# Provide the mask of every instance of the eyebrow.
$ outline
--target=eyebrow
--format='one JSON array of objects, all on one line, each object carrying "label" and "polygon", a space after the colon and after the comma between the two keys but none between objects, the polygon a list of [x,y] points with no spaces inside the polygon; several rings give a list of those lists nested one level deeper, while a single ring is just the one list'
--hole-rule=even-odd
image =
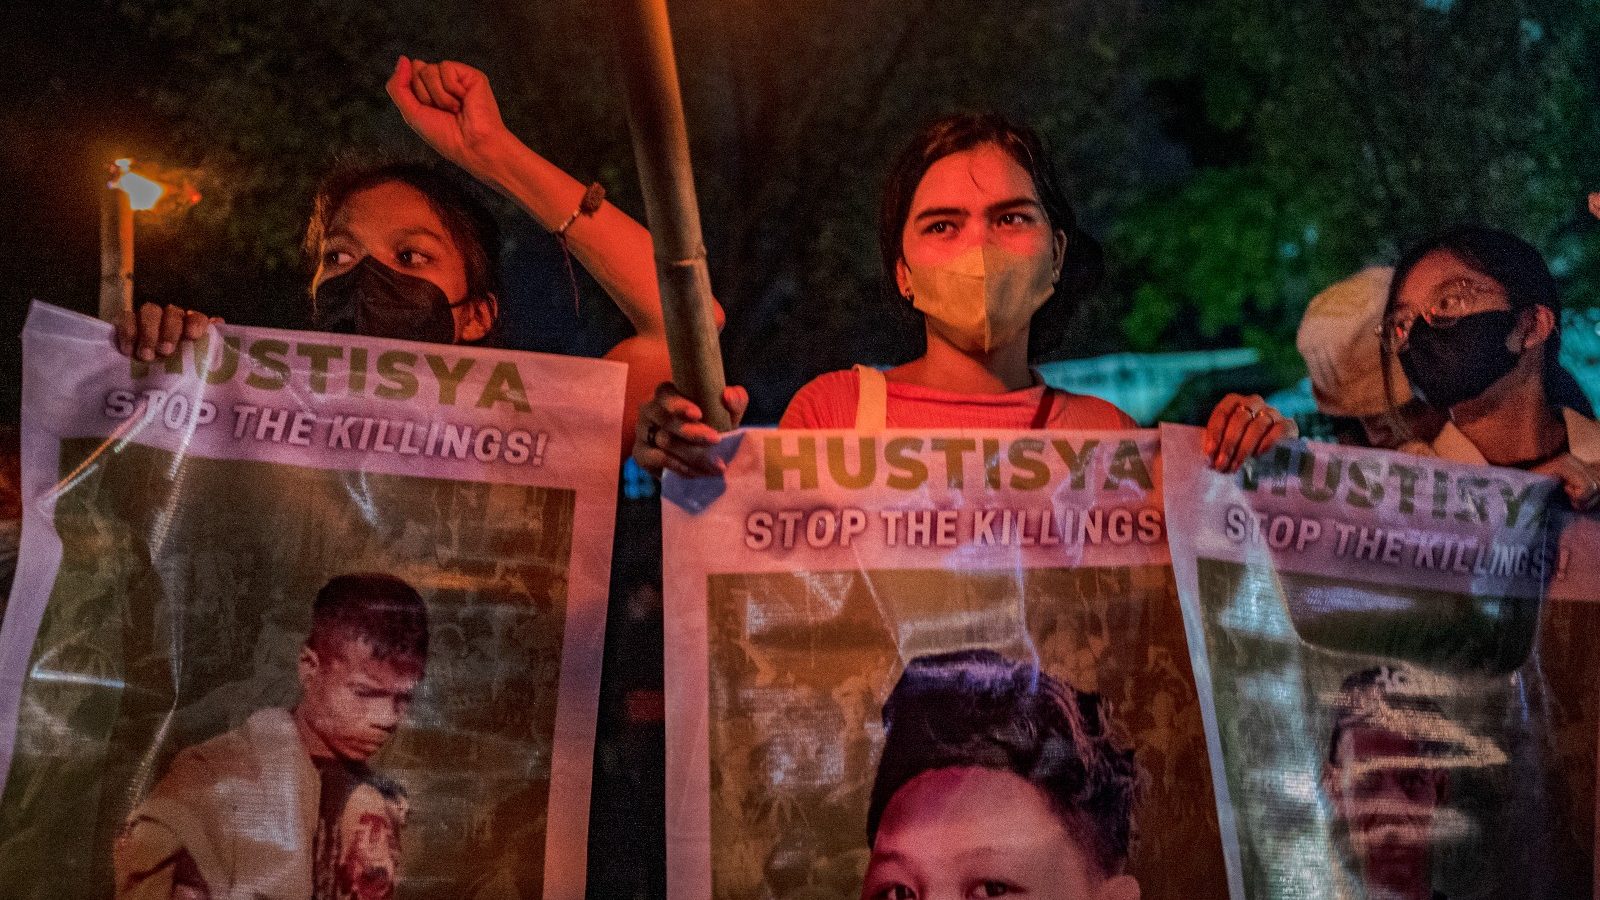
[{"label": "eyebrow", "polygon": [[888,851],[873,851],[872,856],[874,858],[890,862],[903,863],[906,857],[897,851],[890,850]]},{"label": "eyebrow", "polygon": [[[1018,848],[1012,845],[994,844],[987,844],[963,849],[954,856],[956,860],[1010,859],[1016,855]],[[888,862],[903,863],[909,858],[900,851],[891,850],[874,851],[872,855],[874,859]]]},{"label": "eyebrow", "polygon": [[430,228],[423,226],[414,226],[395,233],[394,237],[405,238],[419,236],[425,236],[441,242],[445,242],[446,238],[438,232]]},{"label": "eyebrow", "polygon": [[[1019,196],[992,204],[986,208],[985,212],[992,215],[1022,207],[1032,207],[1042,211],[1043,207],[1041,202],[1033,198],[1025,196]],[[952,217],[960,217],[968,214],[967,210],[962,207],[932,207],[917,212],[913,217],[913,221],[921,221],[929,218]]]},{"label": "eyebrow", "polygon": [[1437,295],[1458,287],[1462,287],[1489,292],[1503,291],[1503,287],[1487,276],[1461,275],[1446,280],[1438,285],[1432,293]]},{"label": "eyebrow", "polygon": [[[446,244],[449,240],[441,233],[425,226],[413,226],[394,232],[390,234],[391,239],[402,239],[419,236],[427,237]],[[323,240],[341,239],[355,241],[355,234],[347,227],[341,226],[329,230]]]},{"label": "eyebrow", "polygon": [[1025,196],[1020,196],[993,204],[988,209],[989,213],[994,213],[1025,206],[1043,209],[1042,202],[1034,198]]},{"label": "eyebrow", "polygon": [[414,693],[417,687],[415,683],[403,689],[393,689],[387,684],[363,675],[356,675],[352,681],[357,688],[382,692],[388,694],[402,695]]}]

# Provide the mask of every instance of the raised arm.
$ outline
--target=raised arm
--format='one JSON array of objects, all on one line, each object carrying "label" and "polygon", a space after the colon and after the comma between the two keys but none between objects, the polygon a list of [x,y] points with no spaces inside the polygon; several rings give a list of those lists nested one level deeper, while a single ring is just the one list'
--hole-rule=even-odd
[{"label": "raised arm", "polygon": [[[670,379],[670,365],[651,235],[640,223],[607,201],[591,214],[573,216],[583,202],[587,187],[519,141],[504,125],[486,75],[459,62],[424,63],[401,56],[386,89],[409,126],[443,156],[513,200],[552,233],[566,225],[564,235],[571,252],[604,289],[630,321],[637,333],[611,349],[605,357],[628,364],[627,403],[621,438],[624,455],[634,443],[637,410],[651,398],[657,385]],[[724,318],[719,305],[713,312],[719,328]]]},{"label": "raised arm", "polygon": [[[486,75],[470,66],[452,61],[426,63],[401,56],[386,89],[409,126],[443,156],[513,200],[552,233],[569,221],[584,199],[587,187],[519,141],[504,125]],[[626,314],[640,338],[663,339],[665,334],[650,234],[640,223],[607,201],[591,215],[579,215],[564,232],[570,250]]]}]

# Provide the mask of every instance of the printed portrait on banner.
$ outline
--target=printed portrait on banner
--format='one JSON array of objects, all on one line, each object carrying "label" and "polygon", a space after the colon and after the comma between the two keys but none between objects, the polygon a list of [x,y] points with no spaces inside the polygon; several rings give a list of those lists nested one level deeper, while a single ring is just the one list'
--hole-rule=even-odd
[{"label": "printed portrait on banner", "polygon": [[[581,897],[589,765],[615,490],[614,446],[622,385],[619,367],[590,361],[256,329],[222,329],[167,367],[128,366],[96,322],[38,306],[26,334],[24,550],[0,644],[5,780],[0,799],[0,882],[20,887],[17,896],[375,898],[379,897]],[[534,395],[528,384],[562,384]]]},{"label": "printed portrait on banner", "polygon": [[668,478],[665,526],[675,552],[669,559],[669,779],[687,788],[669,812],[669,896],[795,898],[1021,895],[1100,898],[1220,896],[1226,889],[1203,731],[1159,505],[1160,462],[1152,433],[993,432],[850,434],[745,432],[719,489]]},{"label": "printed portrait on banner", "polygon": [[1600,548],[1568,526],[1556,482],[1515,471],[1453,464],[1404,454],[1295,442],[1253,461],[1236,475],[1219,475],[1203,467],[1196,430],[1164,426],[1168,514],[1190,524],[1170,535],[1212,747],[1234,896],[1248,898],[1474,897],[1573,898],[1593,896],[1597,702],[1596,603],[1570,594],[1577,572]]}]

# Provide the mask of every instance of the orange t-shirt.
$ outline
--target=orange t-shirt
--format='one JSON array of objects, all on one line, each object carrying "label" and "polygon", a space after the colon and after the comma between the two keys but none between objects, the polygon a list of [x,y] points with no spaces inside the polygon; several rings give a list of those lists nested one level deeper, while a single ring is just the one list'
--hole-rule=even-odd
[{"label": "orange t-shirt", "polygon": [[[886,428],[919,428],[1024,429],[1035,428],[1048,391],[1049,395],[1043,428],[1081,430],[1109,430],[1137,428],[1137,423],[1114,405],[1099,398],[1053,389],[1042,384],[998,394],[966,394],[887,380],[885,403]],[[779,428],[802,429],[854,428],[861,387],[858,372],[851,369],[825,373],[804,386],[792,399],[780,421]]]}]

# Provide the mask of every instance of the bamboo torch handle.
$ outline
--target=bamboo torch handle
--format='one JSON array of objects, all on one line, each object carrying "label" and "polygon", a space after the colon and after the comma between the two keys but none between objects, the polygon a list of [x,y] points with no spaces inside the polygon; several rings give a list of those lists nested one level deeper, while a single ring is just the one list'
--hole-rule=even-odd
[{"label": "bamboo torch handle", "polygon": [[688,142],[665,0],[612,0],[612,26],[636,162],[646,206],[647,223],[652,234],[673,378],[678,388],[702,409],[706,423],[723,432],[732,426],[720,398],[726,383],[712,308],[713,303],[690,160]]},{"label": "bamboo torch handle", "polygon": [[131,312],[133,304],[133,215],[128,195],[119,189],[107,188],[101,192],[101,275],[98,316],[104,321],[115,323],[127,312]]}]

